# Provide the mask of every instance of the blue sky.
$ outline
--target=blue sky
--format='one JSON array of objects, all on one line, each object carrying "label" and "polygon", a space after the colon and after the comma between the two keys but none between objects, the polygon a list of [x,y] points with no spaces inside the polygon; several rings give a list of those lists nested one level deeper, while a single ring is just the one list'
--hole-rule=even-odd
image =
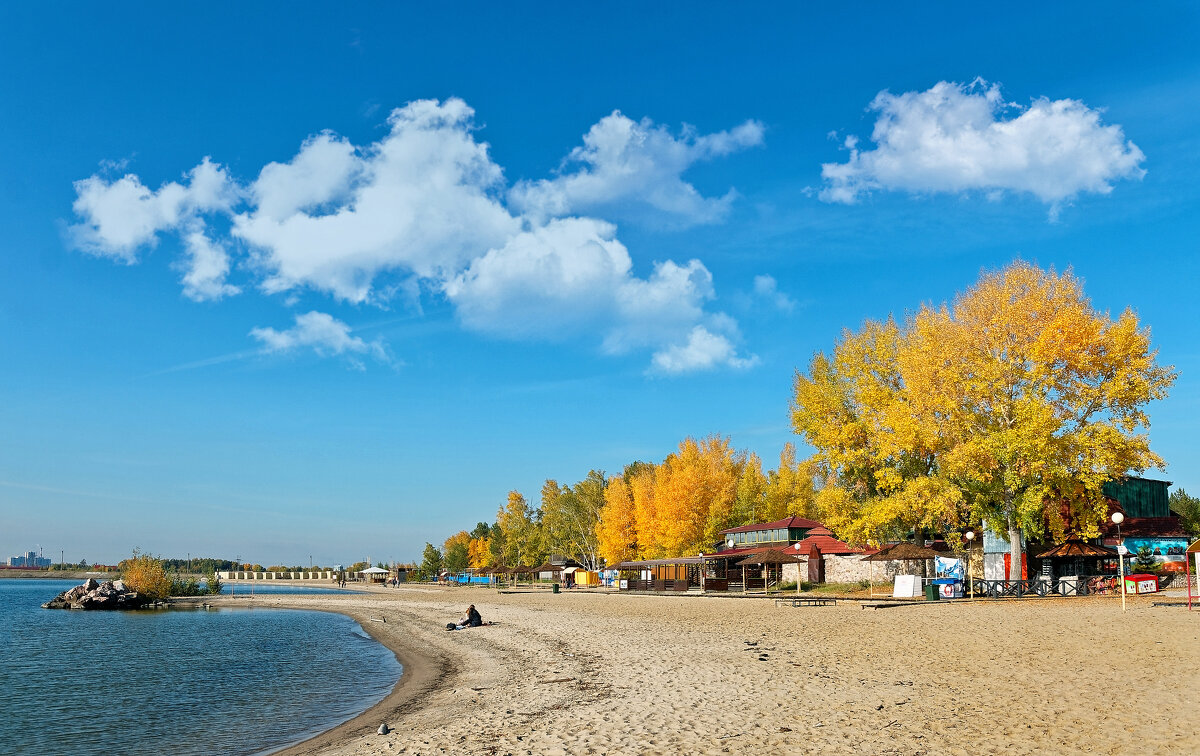
[{"label": "blue sky", "polygon": [[191,8],[6,5],[0,13],[0,333],[0,549],[110,562],[140,549],[293,563],[416,558],[423,544],[492,517],[511,488],[535,499],[544,478],[575,482],[593,468],[616,472],[633,459],[661,461],[684,436],[723,433],[772,464],[786,441],[792,375],[849,326],[945,299],[1016,257],[1076,271],[1099,309],[1134,308],[1179,378],[1170,398],[1152,407],[1152,445],[1168,462],[1165,478],[1199,491],[1196,259],[1200,102],[1197,11],[1188,3],[1095,3],[1007,6],[1003,16],[956,5],[809,7],[610,4],[578,8],[457,4],[452,8],[205,5]]}]

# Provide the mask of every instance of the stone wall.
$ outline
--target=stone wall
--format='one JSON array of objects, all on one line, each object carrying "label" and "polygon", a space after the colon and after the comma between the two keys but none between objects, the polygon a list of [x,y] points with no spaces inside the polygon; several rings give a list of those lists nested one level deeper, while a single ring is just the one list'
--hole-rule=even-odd
[{"label": "stone wall", "polygon": [[898,574],[912,574],[925,576],[931,568],[927,560],[893,560],[881,562],[863,561],[863,555],[825,555],[826,581],[832,583],[854,583],[866,580],[876,584],[891,584],[894,576]]}]

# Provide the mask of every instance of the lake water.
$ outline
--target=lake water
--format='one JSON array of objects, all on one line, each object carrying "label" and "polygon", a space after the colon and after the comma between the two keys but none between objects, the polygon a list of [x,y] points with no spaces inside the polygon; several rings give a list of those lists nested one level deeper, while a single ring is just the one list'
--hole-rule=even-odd
[{"label": "lake water", "polygon": [[[6,754],[169,754],[173,756],[268,753],[344,722],[385,697],[398,680],[402,669],[391,651],[367,636],[358,624],[343,615],[324,612],[245,608],[210,610],[148,610],[133,612],[90,612],[40,609],[40,605],[78,581],[0,579],[0,749]],[[289,590],[272,585],[271,593]]]}]

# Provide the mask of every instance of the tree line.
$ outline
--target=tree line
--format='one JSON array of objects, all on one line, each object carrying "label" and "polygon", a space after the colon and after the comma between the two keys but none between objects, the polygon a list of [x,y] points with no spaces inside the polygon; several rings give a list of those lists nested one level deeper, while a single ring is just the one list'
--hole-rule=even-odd
[{"label": "tree line", "polygon": [[628,560],[678,556],[711,550],[721,530],[754,522],[782,519],[789,516],[814,517],[815,468],[810,461],[797,461],[794,445],[785,445],[777,467],[764,471],[761,459],[755,453],[734,449],[729,438],[712,436],[701,439],[687,438],[660,463],[632,462],[616,477],[594,469],[582,480],[568,485],[549,478],[543,484],[538,505],[531,505],[520,492],[511,490],[492,523],[480,522],[470,531],[461,531],[447,538],[440,548],[427,543],[422,557],[421,572],[430,576],[442,568],[455,573],[467,568],[537,566],[554,554],[570,558],[591,570]]}]

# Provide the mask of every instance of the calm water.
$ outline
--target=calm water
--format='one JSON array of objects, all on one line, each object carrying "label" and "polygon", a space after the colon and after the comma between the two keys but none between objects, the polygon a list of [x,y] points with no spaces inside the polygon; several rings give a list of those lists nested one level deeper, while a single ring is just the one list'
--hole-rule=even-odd
[{"label": "calm water", "polygon": [[0,579],[0,749],[6,754],[265,754],[350,719],[384,697],[399,678],[401,667],[390,651],[371,638],[351,619],[332,613],[267,609],[186,610],[123,612],[88,612],[40,609],[40,605],[78,581]]}]

